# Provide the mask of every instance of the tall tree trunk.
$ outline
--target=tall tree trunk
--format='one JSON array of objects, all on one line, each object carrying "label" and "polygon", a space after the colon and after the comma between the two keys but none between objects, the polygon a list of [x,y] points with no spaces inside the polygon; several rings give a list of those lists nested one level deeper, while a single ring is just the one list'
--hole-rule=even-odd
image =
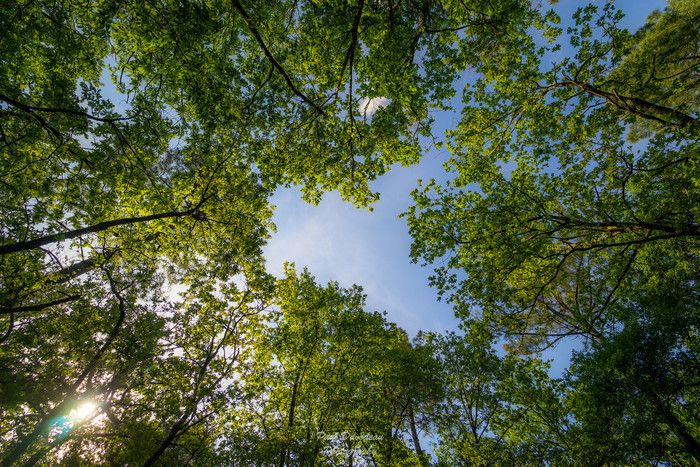
[{"label": "tall tree trunk", "polygon": [[171,427],[167,436],[159,445],[155,452],[144,462],[144,467],[149,467],[153,465],[171,445],[179,435],[181,430],[190,414],[188,411],[179,418]]},{"label": "tall tree trunk", "polygon": [[422,463],[423,457],[423,451],[421,447],[419,439],[415,421],[415,417],[413,407],[413,400],[409,405],[409,420],[412,438],[416,454]]},{"label": "tall tree trunk", "polygon": [[[301,375],[301,371],[295,380],[293,385],[289,411],[288,418],[288,422],[287,426],[291,429],[294,424],[294,418],[296,403],[296,399],[300,383]],[[282,447],[280,451],[280,456],[279,467],[284,467],[286,464],[288,459],[289,451],[287,444],[285,443]]]}]

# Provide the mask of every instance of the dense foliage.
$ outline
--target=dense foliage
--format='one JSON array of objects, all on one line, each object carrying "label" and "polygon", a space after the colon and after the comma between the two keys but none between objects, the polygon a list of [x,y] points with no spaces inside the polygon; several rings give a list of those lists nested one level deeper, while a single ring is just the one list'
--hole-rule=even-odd
[{"label": "dense foliage", "polygon": [[[700,270],[700,4],[692,0],[672,0],[636,33],[618,27],[622,16],[611,3],[581,7],[563,31],[557,14],[527,0],[190,1],[38,0],[4,4],[0,10],[0,443],[2,465],[519,465],[614,465],[700,462],[700,298],[697,287]],[[447,134],[449,183],[427,182],[414,191],[415,205],[404,215],[413,239],[412,259],[437,264],[433,284],[463,321],[462,333],[421,333],[413,339],[379,313],[367,311],[360,286],[319,285],[309,272],[288,266],[283,278],[267,274],[262,249],[272,230],[270,196],[279,187],[299,185],[306,201],[317,202],[324,193],[336,189],[345,200],[365,208],[378,198],[370,183],[396,165],[417,163],[432,132],[431,112],[461,108],[461,122]],[[568,370],[559,378],[552,377],[540,352],[566,339],[579,344]],[[467,75],[466,89],[454,88]]]}]

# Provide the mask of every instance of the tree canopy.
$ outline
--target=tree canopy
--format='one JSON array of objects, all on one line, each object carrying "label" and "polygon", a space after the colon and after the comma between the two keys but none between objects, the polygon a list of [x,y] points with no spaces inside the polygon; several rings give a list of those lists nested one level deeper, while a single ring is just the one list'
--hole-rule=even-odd
[{"label": "tree canopy", "polygon": [[[636,32],[620,27],[623,15],[612,2],[582,6],[570,20],[527,0],[186,1],[33,0],[5,4],[0,10],[0,458],[4,465],[492,465],[496,464],[595,465],[665,464],[690,465],[700,461],[699,351],[700,125],[700,3],[690,0],[671,0]],[[380,197],[371,184],[395,166],[417,164],[435,138],[434,113],[460,111],[461,119],[442,141],[450,151],[446,182],[421,182],[404,217],[413,240],[411,259],[436,266],[431,282],[463,321],[460,332],[422,332],[412,338],[383,314],[367,309],[361,286],[320,285],[311,273],[288,264],[281,278],[267,272],[262,248],[274,230],[270,198],[276,189],[298,185],[306,202],[316,203],[329,191],[364,209]],[[553,375],[541,352],[564,340],[578,344],[565,374]]]},{"label": "tree canopy", "polygon": [[[617,26],[623,15],[610,3],[579,8],[565,34],[557,27],[558,19],[552,15],[539,43],[533,40],[509,61],[484,64],[483,73],[465,91],[465,106],[459,126],[448,135],[452,156],[447,166],[454,178],[445,185],[432,180],[414,191],[415,205],[405,214],[413,239],[412,259],[438,264],[432,282],[466,321],[479,320],[515,354],[534,355],[564,339],[583,338],[583,347],[567,372],[568,394],[563,400],[576,423],[570,432],[576,444],[567,446],[567,453],[588,452],[591,457],[572,458],[575,463],[697,462],[698,430],[695,394],[697,343],[698,219],[698,166],[700,121],[698,103],[698,2],[672,1],[665,11],[652,14],[644,27],[633,34]],[[572,54],[560,58],[561,37],[568,37]]]}]

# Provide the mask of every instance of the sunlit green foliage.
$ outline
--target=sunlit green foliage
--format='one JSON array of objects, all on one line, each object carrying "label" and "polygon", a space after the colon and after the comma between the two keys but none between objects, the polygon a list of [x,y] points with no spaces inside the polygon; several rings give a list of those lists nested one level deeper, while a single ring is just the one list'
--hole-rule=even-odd
[{"label": "sunlit green foliage", "polygon": [[385,464],[419,465],[419,451],[414,451],[406,439],[410,437],[411,408],[435,398],[438,390],[430,360],[418,365],[425,356],[410,346],[404,332],[386,321],[382,314],[363,311],[364,297],[360,288],[342,289],[335,282],[320,288],[306,270],[298,275],[289,267],[286,277],[279,282],[277,310],[272,313],[269,326],[253,346],[256,372],[244,383],[248,394],[245,403],[231,409],[233,419],[230,425],[229,462],[242,465],[259,462],[269,465],[331,465],[370,462]]},{"label": "sunlit green foliage", "polygon": [[[414,240],[412,257],[430,262],[446,257],[446,264],[437,268],[433,283],[456,303],[459,312],[468,317],[471,310],[518,341],[523,351],[534,350],[545,341],[576,334],[600,341],[616,322],[608,308],[623,292],[631,279],[647,281],[650,287],[660,287],[664,279],[657,274],[693,274],[697,264],[698,210],[700,203],[698,164],[698,108],[687,114],[647,100],[656,98],[654,94],[624,97],[616,89],[602,87],[619,65],[633,49],[625,31],[617,28],[618,12],[609,4],[600,11],[590,6],[579,10],[571,38],[577,55],[562,60],[549,70],[540,72],[540,58],[547,49],[525,48],[523,61],[507,64],[480,79],[465,92],[470,100],[458,129],[451,133],[453,156],[447,167],[456,175],[446,186],[431,182],[413,192],[417,204],[406,214]],[[629,124],[652,122],[657,130],[650,139],[634,144],[628,141]],[[680,85],[692,70],[675,77]],[[594,36],[594,27],[603,30]]]}]

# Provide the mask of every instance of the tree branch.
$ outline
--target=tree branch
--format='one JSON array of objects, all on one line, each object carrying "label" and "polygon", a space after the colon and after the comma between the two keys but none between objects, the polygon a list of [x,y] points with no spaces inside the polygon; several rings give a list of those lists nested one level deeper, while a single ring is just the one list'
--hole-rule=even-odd
[{"label": "tree branch", "polygon": [[77,299],[81,298],[81,295],[75,294],[56,300],[49,302],[21,306],[15,307],[0,307],[0,314],[10,314],[22,312],[27,312],[38,311],[55,306],[77,300]]},{"label": "tree branch", "polygon": [[359,30],[359,26],[364,5],[364,0],[359,0],[358,3],[357,11],[354,18],[351,30],[351,43],[347,50],[341,67],[341,71],[338,83],[336,89],[337,94],[342,86],[343,79],[348,63],[352,67],[353,59],[358,40]]},{"label": "tree branch", "polygon": [[286,71],[273,55],[266,44],[261,35],[253,23],[249,15],[243,7],[239,0],[231,0],[232,4],[242,17],[244,20],[254,38],[258,43],[266,56],[276,70],[280,73],[290,89],[295,94],[321,114],[326,115],[324,110],[317,104],[298,89],[295,85]]},{"label": "tree branch", "polygon": [[115,118],[99,117],[80,110],[61,108],[55,108],[41,107],[24,104],[4,94],[0,93],[0,100],[27,113],[41,112],[50,113],[59,113],[70,114],[84,117],[96,121],[112,124],[119,121],[128,120],[134,117],[121,117]]},{"label": "tree branch", "polygon": [[101,222],[91,226],[81,228],[66,232],[58,233],[41,237],[31,240],[0,246],[0,255],[35,249],[49,244],[58,242],[88,234],[100,232],[116,226],[127,225],[168,218],[175,218],[191,216],[198,220],[201,215],[199,208],[204,202],[214,195],[210,195],[202,199],[195,207],[185,211],[173,211],[145,216],[124,218]]},{"label": "tree branch", "polygon": [[[681,128],[687,127],[700,128],[700,120],[675,109],[650,102],[640,98],[622,95],[614,92],[609,92],[590,84],[572,79],[567,80],[547,86],[541,87],[542,96],[557,88],[570,87],[576,87],[590,94],[602,98],[619,109],[626,111],[638,116],[664,124]],[[669,120],[659,117],[661,116],[667,117]]]}]

